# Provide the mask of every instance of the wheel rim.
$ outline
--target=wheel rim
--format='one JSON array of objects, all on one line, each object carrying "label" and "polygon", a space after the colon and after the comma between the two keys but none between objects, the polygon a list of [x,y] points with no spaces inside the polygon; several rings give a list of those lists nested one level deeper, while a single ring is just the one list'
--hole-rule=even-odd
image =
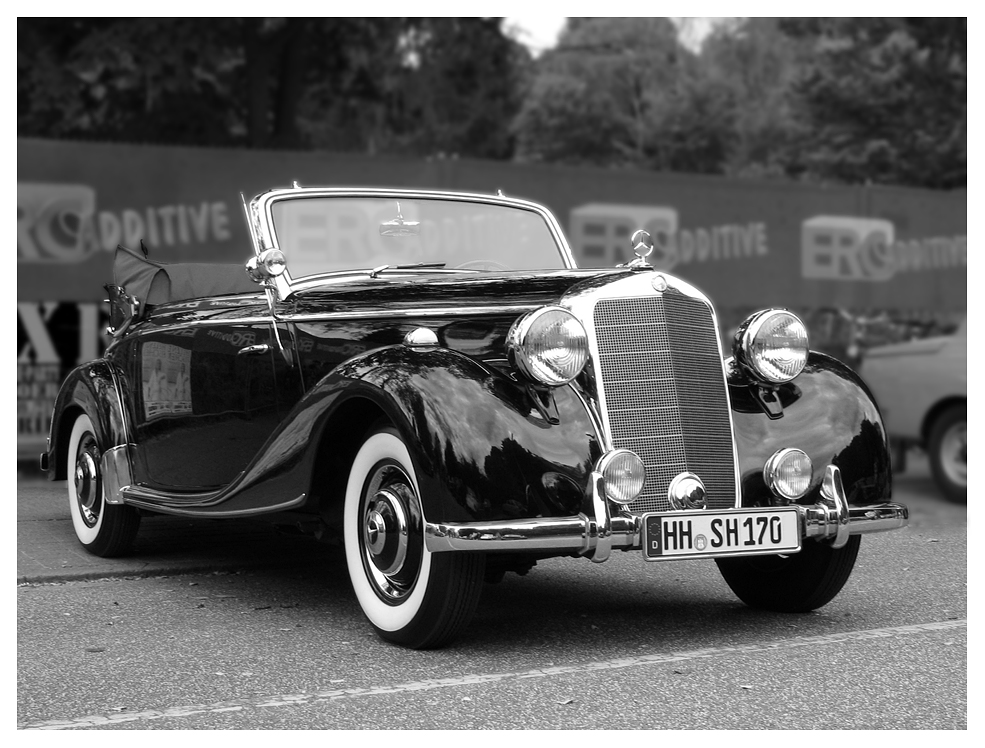
[{"label": "wheel rim", "polygon": [[953,484],[967,486],[967,433],[966,422],[952,424],[944,434],[941,440],[940,453],[940,463],[947,477]]},{"label": "wheel rim", "polygon": [[412,592],[420,572],[423,550],[420,503],[409,477],[400,466],[393,462],[386,461],[378,464],[370,473],[363,489],[359,519],[359,533],[360,551],[366,575],[378,597],[388,604],[398,605]]},{"label": "wheel rim", "polygon": [[98,522],[102,504],[102,491],[98,449],[94,437],[91,433],[85,433],[81,439],[77,450],[74,480],[76,500],[82,520],[88,528],[94,527]]}]

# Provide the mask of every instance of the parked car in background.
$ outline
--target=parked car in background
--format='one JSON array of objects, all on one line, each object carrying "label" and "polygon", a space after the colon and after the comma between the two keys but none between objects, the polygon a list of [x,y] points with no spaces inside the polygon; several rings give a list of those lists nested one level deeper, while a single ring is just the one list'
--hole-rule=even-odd
[{"label": "parked car in background", "polygon": [[112,342],[103,357],[71,372],[57,396],[43,466],[51,479],[68,479],[68,506],[79,541],[92,553],[107,556],[127,552],[145,515],[163,514],[212,519],[259,515],[344,547],[349,577],[363,613],[383,639],[414,648],[442,647],[461,633],[474,612],[483,585],[557,555],[605,562],[613,551],[632,551],[646,563],[713,558],[735,595],[753,607],[799,613],[823,606],[839,592],[853,570],[862,534],[905,526],[907,508],[890,502],[891,472],[887,438],[879,412],[857,375],[836,359],[809,351],[804,323],[788,311],[770,308],[753,314],[737,329],[730,357],[723,354],[714,306],[698,289],[647,264],[653,245],[642,230],[631,241],[638,258],[615,269],[578,269],[556,219],[543,206],[502,196],[399,190],[295,188],[262,193],[245,206],[254,251],[245,266],[161,265],[121,247],[110,292]]},{"label": "parked car in background", "polygon": [[867,351],[861,370],[862,376],[871,389],[884,417],[890,437],[896,443],[902,464],[897,469],[905,469],[905,449],[914,445],[924,448],[927,452],[935,481],[946,499],[965,504],[967,500],[967,317],[952,334],[871,348]]}]

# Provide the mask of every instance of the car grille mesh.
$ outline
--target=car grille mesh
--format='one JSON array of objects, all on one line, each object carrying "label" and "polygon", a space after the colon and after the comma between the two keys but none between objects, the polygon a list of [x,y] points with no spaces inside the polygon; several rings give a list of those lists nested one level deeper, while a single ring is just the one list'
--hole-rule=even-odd
[{"label": "car grille mesh", "polygon": [[636,513],[669,510],[667,491],[671,480],[685,470],[700,476],[708,492],[708,508],[729,508],[735,505],[736,492],[731,423],[714,317],[707,303],[672,290],[650,297],[601,299],[594,308],[594,323],[598,349],[597,373],[604,395],[611,436],[615,447],[629,449],[640,456],[646,468],[646,482],[642,493],[628,508]]}]

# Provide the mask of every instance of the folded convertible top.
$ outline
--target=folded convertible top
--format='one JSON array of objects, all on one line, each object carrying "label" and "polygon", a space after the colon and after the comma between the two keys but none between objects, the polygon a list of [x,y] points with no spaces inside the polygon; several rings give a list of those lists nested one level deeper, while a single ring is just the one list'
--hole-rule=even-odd
[{"label": "folded convertible top", "polygon": [[126,288],[126,293],[137,298],[141,303],[141,307],[202,297],[257,292],[259,287],[247,274],[243,264],[182,263],[176,264],[164,264],[149,260],[137,253],[122,246],[118,246],[114,258],[114,284]]}]

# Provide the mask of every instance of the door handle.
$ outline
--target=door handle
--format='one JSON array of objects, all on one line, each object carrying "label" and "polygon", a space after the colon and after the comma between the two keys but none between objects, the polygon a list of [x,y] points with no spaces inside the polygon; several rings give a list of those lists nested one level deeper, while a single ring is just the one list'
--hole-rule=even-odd
[{"label": "door handle", "polygon": [[237,355],[260,355],[268,353],[271,349],[270,345],[266,343],[251,345],[241,348],[237,353]]}]

